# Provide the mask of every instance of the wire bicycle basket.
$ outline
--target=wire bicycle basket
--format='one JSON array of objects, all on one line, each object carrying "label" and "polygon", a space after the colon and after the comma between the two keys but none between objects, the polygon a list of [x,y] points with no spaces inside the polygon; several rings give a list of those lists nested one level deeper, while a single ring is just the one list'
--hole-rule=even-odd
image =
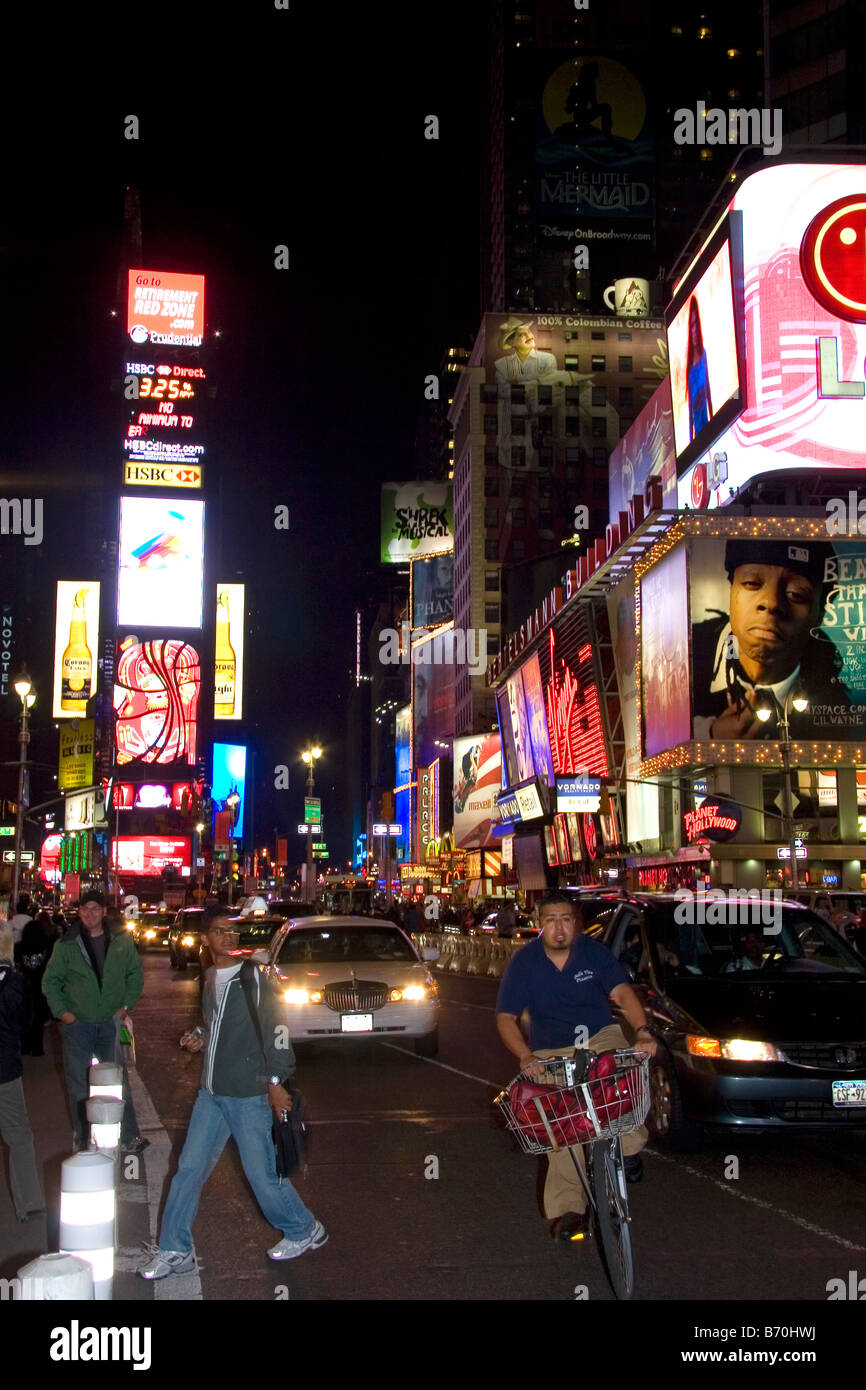
[{"label": "wire bicycle basket", "polygon": [[650,1106],[649,1068],[650,1060],[648,1055],[629,1049],[595,1055],[576,1053],[543,1059],[544,1071],[536,1076],[522,1071],[496,1099],[495,1103],[526,1154],[542,1154],[627,1133],[642,1125]]}]

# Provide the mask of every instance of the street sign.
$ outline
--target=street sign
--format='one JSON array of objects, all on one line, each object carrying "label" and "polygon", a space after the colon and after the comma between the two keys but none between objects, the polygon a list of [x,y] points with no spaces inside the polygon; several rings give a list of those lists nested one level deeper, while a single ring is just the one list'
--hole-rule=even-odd
[{"label": "street sign", "polygon": [[15,833],[15,826],[0,826],[0,836],[4,836],[13,837]]},{"label": "street sign", "polygon": [[314,858],[319,859],[327,859],[330,857],[328,850],[320,851],[314,851]]},{"label": "street sign", "polygon": [[298,833],[304,835],[308,833],[315,834],[321,834],[321,822],[319,822],[310,824],[309,826],[306,824],[298,826]]},{"label": "street sign", "polygon": [[313,849],[314,853],[317,851],[327,851],[327,845],[323,842],[313,842]]},{"label": "street sign", "polygon": [[[35,852],[31,850],[22,850],[20,853],[20,861],[23,863],[33,863],[35,859]],[[15,864],[16,854],[14,850],[3,851],[3,862],[7,864]]]},{"label": "street sign", "polygon": [[401,823],[374,823],[372,830],[372,834],[384,836],[388,835],[401,837],[403,828]]},{"label": "street sign", "polygon": [[321,800],[318,798],[305,798],[305,822],[318,822],[321,818]]}]

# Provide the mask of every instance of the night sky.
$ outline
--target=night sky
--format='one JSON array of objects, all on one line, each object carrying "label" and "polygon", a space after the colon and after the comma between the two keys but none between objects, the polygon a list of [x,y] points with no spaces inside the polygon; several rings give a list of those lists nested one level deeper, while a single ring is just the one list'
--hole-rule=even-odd
[{"label": "night sky", "polygon": [[[38,556],[32,615],[53,614],[54,583],[83,569],[76,533],[81,487],[121,490],[121,399],[109,389],[122,357],[116,309],[126,186],[141,191],[144,267],[205,273],[207,328],[222,330],[209,370],[219,395],[209,406],[206,467],[223,475],[223,578],[248,583],[253,633],[246,658],[261,674],[246,686],[246,721],[228,727],[259,754],[257,835],[270,844],[273,827],[295,830],[303,794],[298,753],[312,738],[326,749],[318,781],[333,860],[349,856],[351,798],[357,791],[344,783],[346,705],[354,648],[353,609],[370,594],[378,566],[380,483],[410,477],[425,375],[436,371],[446,344],[472,341],[479,318],[478,209],[486,47],[482,5],[436,4],[427,17],[418,9],[292,2],[289,12],[245,6],[185,34],[116,13],[108,30],[34,33],[35,57],[4,92],[4,193],[0,218],[0,274],[4,318],[0,458],[2,496],[44,496],[46,531]],[[50,666],[51,635],[40,621],[16,650],[34,672]],[[21,538],[1,537],[5,593],[17,594]],[[48,699],[35,713],[34,747],[57,757]],[[274,793],[272,766],[291,765],[292,790]],[[15,753],[11,707],[3,716],[4,757]],[[274,505],[290,507],[290,532],[273,529]],[[140,140],[124,140],[124,118],[132,112],[140,119]],[[424,117],[440,117],[440,141],[424,140]],[[274,270],[274,246],[289,246],[290,269]]]}]

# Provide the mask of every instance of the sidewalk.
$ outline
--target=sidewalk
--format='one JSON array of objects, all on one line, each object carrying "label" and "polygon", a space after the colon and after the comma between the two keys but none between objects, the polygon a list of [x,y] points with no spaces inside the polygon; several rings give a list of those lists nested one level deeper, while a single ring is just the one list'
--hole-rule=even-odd
[{"label": "sidewalk", "polygon": [[[21,1267],[41,1254],[58,1251],[61,1163],[72,1154],[71,1142],[72,1134],[62,1062],[59,1025],[50,1023],[45,1030],[44,1057],[23,1057],[23,1085],[35,1146],[37,1165],[44,1192],[48,1216],[18,1223],[8,1185],[8,1149],[0,1141],[0,1278],[13,1279]],[[117,1225],[113,1301],[152,1301],[153,1289],[137,1277],[135,1270],[142,1261],[140,1245],[150,1238],[150,1214],[145,1160],[154,1151],[152,1146],[133,1164],[122,1165],[118,1178]]]}]

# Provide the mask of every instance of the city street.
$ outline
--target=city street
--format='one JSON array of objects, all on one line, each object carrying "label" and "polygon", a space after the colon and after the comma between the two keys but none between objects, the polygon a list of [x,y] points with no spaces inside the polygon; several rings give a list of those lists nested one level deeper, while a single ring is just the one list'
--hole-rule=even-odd
[{"label": "city street", "polygon": [[[327,1300],[613,1300],[593,1243],[575,1249],[552,1243],[538,1207],[540,1164],[519,1152],[498,1124],[491,1100],[516,1069],[494,1032],[495,981],[439,974],[442,1006],[440,1057],[431,1062],[396,1044],[369,1043],[300,1049],[297,1080],[308,1101],[311,1129],[309,1173],[297,1190],[331,1233],[327,1246],[287,1265],[274,1265],[264,1256],[275,1235],[259,1213],[231,1142],[205,1189],[194,1230],[201,1277],[171,1277],[150,1289],[141,1282],[142,1299]],[[827,1301],[827,1282],[866,1262],[866,1132],[823,1136],[707,1136],[697,1152],[678,1156],[648,1149],[643,1183],[630,1188],[638,1300]],[[198,1020],[198,971],[173,972],[164,958],[144,957],[145,989],[135,1015],[138,1057],[136,1096],[142,1126],[153,1144],[144,1157],[150,1202],[164,1201],[161,1135],[140,1100],[142,1082],[173,1150],[168,1173],[174,1170],[197,1086],[201,1062],[178,1049],[179,1035]],[[724,1180],[730,1155],[739,1159],[739,1180]]]}]

